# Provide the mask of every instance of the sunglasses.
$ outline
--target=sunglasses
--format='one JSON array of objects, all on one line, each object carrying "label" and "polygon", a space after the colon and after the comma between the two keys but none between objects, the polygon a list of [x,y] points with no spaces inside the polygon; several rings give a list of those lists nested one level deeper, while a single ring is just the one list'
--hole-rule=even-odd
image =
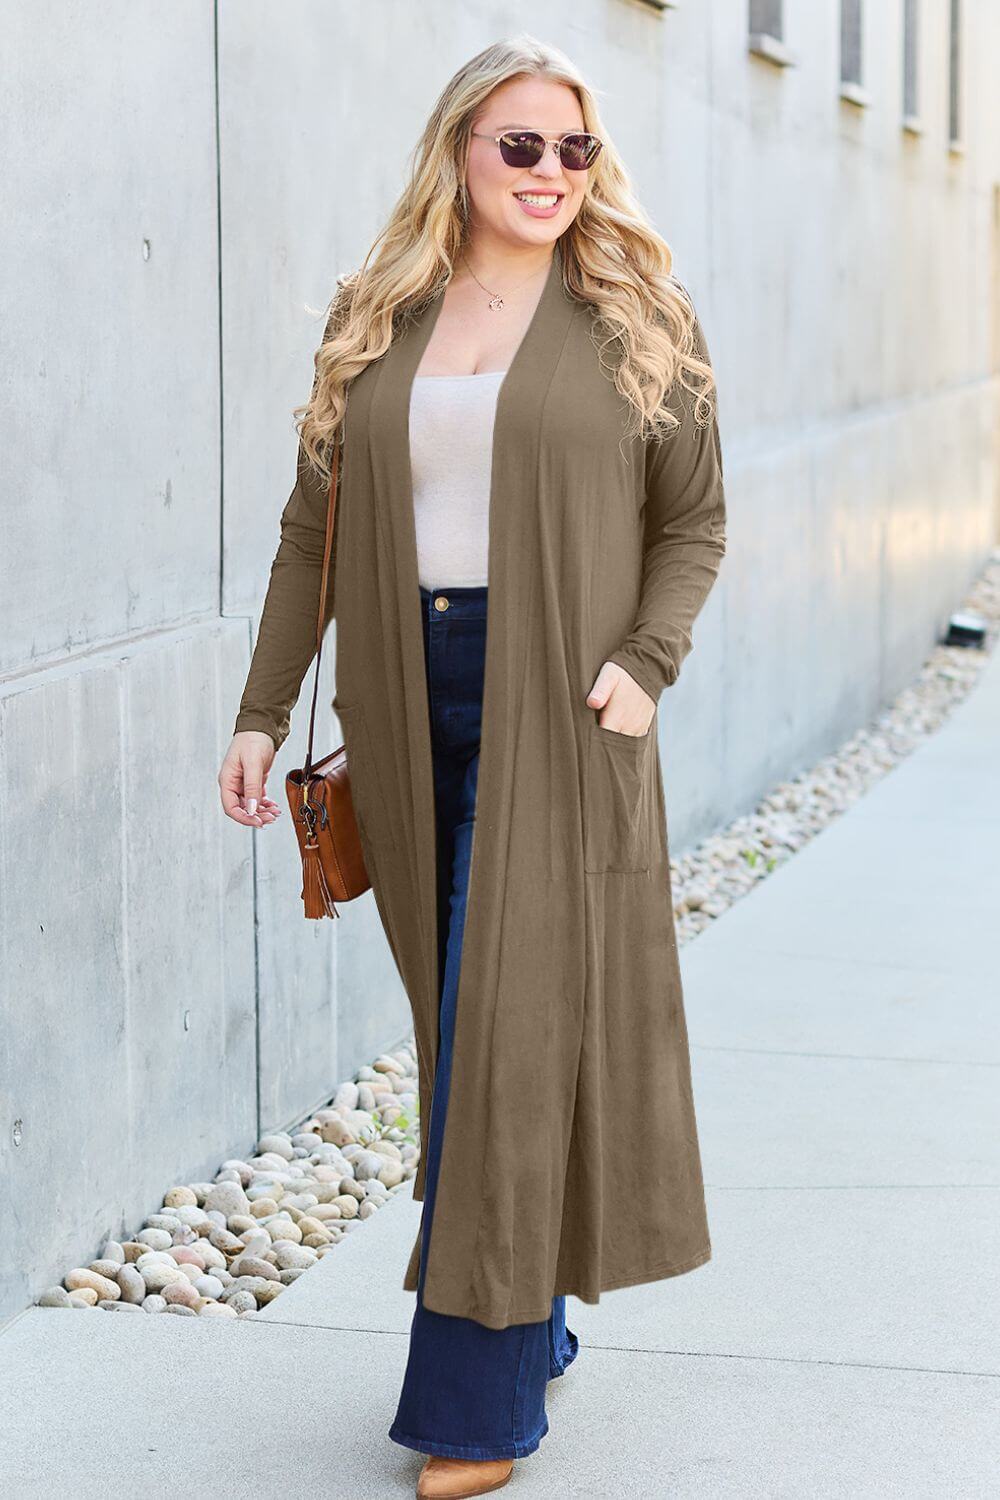
[{"label": "sunglasses", "polygon": [[[472,135],[491,140],[498,145],[502,159],[507,165],[517,168],[531,168],[541,160],[548,142],[546,137],[536,131],[507,131],[494,137],[473,130]],[[583,171],[589,169],[601,151],[603,142],[597,136],[584,132],[571,132],[558,137],[550,138],[562,166],[570,171]]]}]

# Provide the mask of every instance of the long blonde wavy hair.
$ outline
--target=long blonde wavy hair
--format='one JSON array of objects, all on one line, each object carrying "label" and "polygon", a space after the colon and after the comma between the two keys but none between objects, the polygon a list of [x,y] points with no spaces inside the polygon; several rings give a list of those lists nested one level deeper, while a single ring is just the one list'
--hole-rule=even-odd
[{"label": "long blonde wavy hair", "polygon": [[310,401],[294,410],[303,451],[324,480],[329,478],[334,445],[345,413],[349,383],[370,363],[384,355],[404,322],[428,304],[446,286],[468,234],[469,203],[465,186],[465,168],[472,129],[491,91],[507,80],[526,75],[544,77],[571,87],[580,102],[585,130],[598,135],[605,144],[588,176],[583,203],[561,240],[564,286],[570,295],[591,305],[595,341],[601,353],[611,345],[615,385],[631,409],[626,434],[667,437],[679,421],[663,404],[678,381],[695,398],[694,419],[701,424],[711,419],[714,381],[710,364],[699,357],[693,304],[672,270],[672,250],[652,227],[634,195],[627,172],[601,120],[593,94],[574,65],[560,50],[523,33],[490,45],[461,67],[443,88],[412,155],[407,185],[359,269],[339,276],[328,309],[324,339],[315,356],[316,373]]}]

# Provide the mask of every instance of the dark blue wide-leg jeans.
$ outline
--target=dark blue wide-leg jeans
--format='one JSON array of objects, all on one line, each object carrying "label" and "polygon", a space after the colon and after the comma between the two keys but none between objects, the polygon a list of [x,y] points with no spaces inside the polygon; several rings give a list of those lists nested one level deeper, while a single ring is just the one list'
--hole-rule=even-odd
[{"label": "dark blue wide-leg jeans", "polygon": [[518,1458],[534,1451],[549,1428],[544,1405],[547,1380],[562,1373],[578,1352],[578,1340],[565,1324],[565,1297],[554,1297],[549,1320],[493,1329],[469,1319],[436,1312],[423,1307],[422,1294],[449,1091],[459,972],[477,788],[487,614],[487,587],[420,588],[433,758],[437,834],[438,932],[440,961],[439,1046],[429,1121],[421,1121],[426,1164],[421,1229],[421,1261],[406,1371],[390,1438],[422,1452],[469,1459]]}]

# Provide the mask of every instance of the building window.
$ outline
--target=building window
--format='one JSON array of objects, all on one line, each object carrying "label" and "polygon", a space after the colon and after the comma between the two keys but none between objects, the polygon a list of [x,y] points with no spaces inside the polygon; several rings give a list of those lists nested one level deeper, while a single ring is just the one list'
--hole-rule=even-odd
[{"label": "building window", "polygon": [[950,0],[949,23],[950,38],[949,55],[949,144],[952,149],[960,149],[962,141],[961,78],[961,0]]},{"label": "building window", "polygon": [[749,0],[749,35],[748,44],[750,52],[779,66],[788,66],[794,64],[794,58],[785,44],[784,29],[783,0]]},{"label": "building window", "polygon": [[864,106],[870,102],[870,98],[863,86],[862,74],[863,26],[862,0],[841,0],[840,9],[840,92],[841,98],[855,105]]},{"label": "building window", "polygon": [[904,0],[903,27],[903,128],[914,134],[921,134],[919,80],[919,0]]},{"label": "building window", "polygon": [[750,33],[766,34],[778,41],[783,41],[783,0],[750,0]]},{"label": "building window", "polygon": [[861,0],[841,0],[840,35],[840,81],[860,85],[862,81],[862,47]]}]

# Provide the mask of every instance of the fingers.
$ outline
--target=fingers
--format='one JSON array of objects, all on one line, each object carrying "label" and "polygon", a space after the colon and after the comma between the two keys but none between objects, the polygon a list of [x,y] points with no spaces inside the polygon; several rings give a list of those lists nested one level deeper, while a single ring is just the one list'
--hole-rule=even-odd
[{"label": "fingers", "polygon": [[276,821],[282,814],[283,809],[274,801],[264,795],[259,802],[257,812],[265,824]]},{"label": "fingers", "polygon": [[243,807],[250,818],[256,818],[258,805],[264,794],[264,773],[263,762],[255,756],[247,755],[243,761]]},{"label": "fingers", "polygon": [[[253,826],[265,826],[277,820],[282,815],[282,808],[275,802],[266,796],[262,796],[257,801],[255,812],[256,817],[260,820],[259,824]],[[243,809],[249,814],[248,799],[243,798]]]},{"label": "fingers", "polygon": [[618,679],[618,668],[614,663],[605,662],[601,667],[586,701],[588,706],[599,709],[604,707]]},{"label": "fingers", "polygon": [[223,809],[226,815],[243,826],[262,827],[274,822],[281,816],[282,810],[274,800],[267,796],[265,759],[262,754],[254,749],[243,751],[231,748],[220,770],[218,781]]}]

